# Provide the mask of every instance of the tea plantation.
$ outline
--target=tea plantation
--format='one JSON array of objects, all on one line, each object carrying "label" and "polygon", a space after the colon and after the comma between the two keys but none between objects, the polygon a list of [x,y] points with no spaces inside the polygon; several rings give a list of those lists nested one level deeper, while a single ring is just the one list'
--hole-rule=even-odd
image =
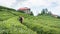
[{"label": "tea plantation", "polygon": [[[0,10],[0,34],[60,34],[60,19],[52,17],[53,16],[47,15],[43,15],[35,16],[23,13],[20,12],[15,10],[3,7],[1,7]],[[24,17],[24,22],[22,23],[19,22],[19,17],[22,16]]]}]

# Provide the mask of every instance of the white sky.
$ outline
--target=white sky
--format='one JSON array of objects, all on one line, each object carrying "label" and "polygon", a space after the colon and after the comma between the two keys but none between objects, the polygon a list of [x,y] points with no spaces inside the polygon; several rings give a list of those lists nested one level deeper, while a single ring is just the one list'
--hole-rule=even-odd
[{"label": "white sky", "polygon": [[0,3],[0,5],[10,7],[16,9],[20,8],[21,7],[27,7],[31,8],[32,12],[33,10],[34,15],[38,15],[36,14],[40,13],[40,11],[44,8],[48,8],[48,10],[55,14],[60,15],[60,0],[1,0]]}]

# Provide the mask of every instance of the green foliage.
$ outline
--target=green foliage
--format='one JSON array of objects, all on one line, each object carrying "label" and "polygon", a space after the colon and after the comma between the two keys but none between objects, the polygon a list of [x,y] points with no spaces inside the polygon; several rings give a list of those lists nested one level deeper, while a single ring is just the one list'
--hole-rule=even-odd
[{"label": "green foliage", "polygon": [[42,15],[47,14],[48,10],[47,7],[46,9],[42,9],[41,14]]},{"label": "green foliage", "polygon": [[30,15],[33,15],[32,11]]},{"label": "green foliage", "polygon": [[[31,19],[32,17],[31,17],[27,19],[26,17],[24,25],[26,25],[28,28],[31,28],[33,31],[36,31],[38,34],[60,34],[59,30],[60,31],[59,27],[60,28],[60,26],[58,24],[60,24],[60,21],[59,21],[60,19],[57,19],[47,15],[39,16],[38,17],[33,17],[33,19]],[[59,23],[57,24],[57,23]],[[28,20],[29,19],[29,20]]]},{"label": "green foliage", "polygon": [[[0,34],[37,34],[37,33],[28,28],[19,22],[19,16],[24,15],[24,13],[17,12],[13,10],[14,11],[10,10],[2,9],[4,10],[0,11]],[[0,8],[0,10],[1,10],[1,9]],[[25,16],[26,16],[26,15],[25,14]]]},{"label": "green foliage", "polygon": [[44,8],[41,13],[41,14],[45,14]]},{"label": "green foliage", "polygon": [[[23,13],[22,13],[18,11],[10,10],[2,9],[4,10],[0,11],[0,34],[60,34],[60,19],[55,18],[50,16],[51,15],[44,15],[46,14],[38,16],[34,17],[34,16]],[[19,16],[23,16],[24,18],[24,22],[21,24],[19,21]],[[1,10],[1,9],[0,8],[0,10]]]},{"label": "green foliage", "polygon": [[48,15],[52,15],[51,10],[50,12],[49,10]]},{"label": "green foliage", "polygon": [[34,32],[30,29],[29,29],[25,26],[20,23],[19,24],[18,17],[18,16],[10,18],[9,19],[4,21],[0,23],[0,33],[3,34],[3,33],[6,34],[4,33],[11,34],[36,34],[36,32]]},{"label": "green foliage", "polygon": [[18,9],[19,12],[24,13],[23,11],[19,10]]}]

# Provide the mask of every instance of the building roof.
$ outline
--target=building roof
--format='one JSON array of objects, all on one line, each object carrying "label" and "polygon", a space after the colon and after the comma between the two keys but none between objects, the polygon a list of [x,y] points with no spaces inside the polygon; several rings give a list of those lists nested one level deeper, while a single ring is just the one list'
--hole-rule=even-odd
[{"label": "building roof", "polygon": [[30,10],[30,8],[24,7],[20,8],[17,10]]}]

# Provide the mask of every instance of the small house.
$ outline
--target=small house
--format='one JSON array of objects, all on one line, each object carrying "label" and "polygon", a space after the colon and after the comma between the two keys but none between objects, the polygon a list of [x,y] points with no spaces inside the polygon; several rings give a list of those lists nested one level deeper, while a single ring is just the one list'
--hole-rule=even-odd
[{"label": "small house", "polygon": [[21,11],[22,11],[27,14],[31,14],[31,12],[30,8],[24,7],[17,9]]},{"label": "small house", "polygon": [[52,16],[57,18],[59,16],[52,14]]},{"label": "small house", "polygon": [[52,14],[53,17],[60,18],[60,16],[55,14]]}]

